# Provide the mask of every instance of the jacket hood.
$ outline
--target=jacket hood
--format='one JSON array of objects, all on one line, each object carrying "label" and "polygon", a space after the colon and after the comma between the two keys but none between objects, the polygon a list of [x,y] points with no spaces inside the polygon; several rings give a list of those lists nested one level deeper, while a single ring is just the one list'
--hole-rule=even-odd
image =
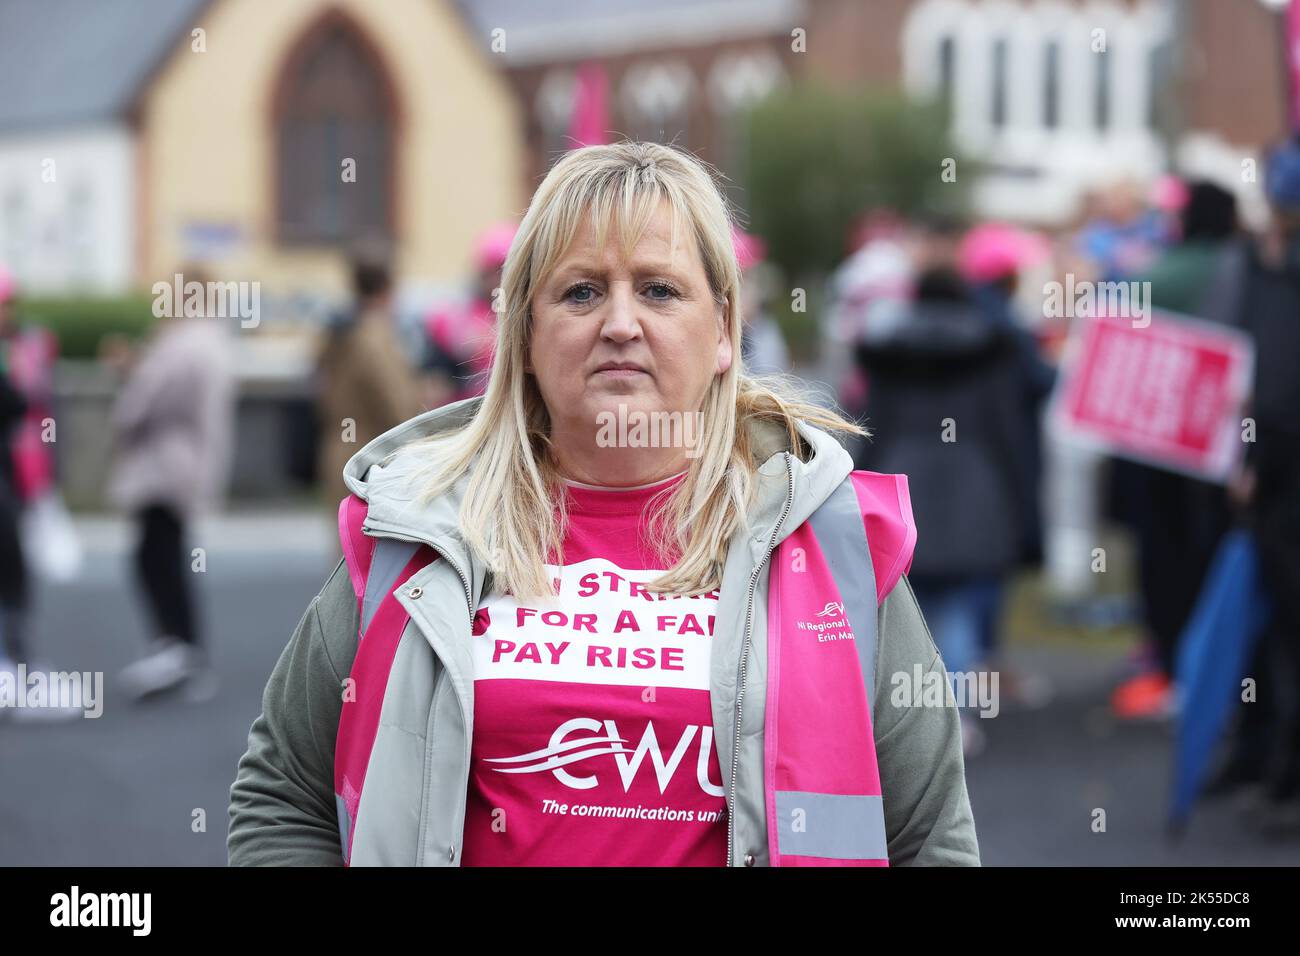
[{"label": "jacket hood", "polygon": [[[420,486],[413,478],[423,462],[406,447],[410,442],[464,426],[474,417],[483,398],[479,396],[438,408],[411,419],[372,440],[350,459],[344,469],[344,481],[349,490],[368,503],[365,532],[431,544],[468,569],[475,564],[459,533],[458,516],[467,480],[464,476],[435,502],[419,504]],[[742,534],[754,560],[761,560],[770,543],[775,546],[812,514],[853,469],[852,458],[832,435],[801,420],[796,424],[804,443],[804,460],[792,453],[787,476],[786,453],[791,451],[785,430],[771,422],[760,422],[753,429],[758,488],[748,517],[749,528],[738,531],[733,548]],[[792,490],[790,510],[781,521],[781,516]],[[772,532],[780,524],[775,541]]]}]

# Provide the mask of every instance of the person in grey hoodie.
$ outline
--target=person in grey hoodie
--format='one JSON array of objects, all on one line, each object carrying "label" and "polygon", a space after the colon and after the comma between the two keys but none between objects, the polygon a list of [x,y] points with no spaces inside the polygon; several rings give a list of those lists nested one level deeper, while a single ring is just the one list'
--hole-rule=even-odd
[{"label": "person in grey hoodie", "polygon": [[[739,272],[724,200],[704,166],[678,149],[625,142],[576,150],[557,163],[539,188],[507,259],[494,363],[485,395],[426,413],[376,438],[349,461],[343,475],[351,494],[340,510],[346,555],[309,606],[270,677],[231,791],[228,851],[231,865],[824,865],[841,861],[902,865],[980,865],[955,712],[940,659],[905,577],[913,536],[888,531],[911,527],[904,479],[852,473],[851,456],[831,434],[857,428],[834,414],[749,379],[732,360],[740,347]],[[818,623],[769,629],[793,589],[773,579],[800,574],[813,526],[827,556],[856,534],[864,567],[838,569],[866,586],[816,608],[816,620],[842,622],[848,604],[862,610],[843,644]],[[796,699],[809,710],[774,710],[788,699],[769,640],[792,642],[803,659],[844,661]],[[831,774],[850,764],[871,770],[862,790],[780,788],[820,748],[832,754]],[[609,419],[674,414],[703,428],[679,441],[636,441]],[[844,704],[807,723],[835,684]],[[708,615],[708,629],[676,630],[688,610]],[[777,729],[808,747],[797,754],[776,746]],[[861,504],[874,487],[898,494],[878,506]],[[544,645],[520,642],[546,625],[557,635]]]},{"label": "person in grey hoodie", "polygon": [[[114,447],[107,492],[113,505],[133,516],[140,533],[134,560],[137,579],[154,625],[146,654],[123,669],[119,679],[129,694],[139,699],[186,684],[186,694],[200,700],[215,692],[215,679],[199,629],[186,537],[196,516],[219,505],[223,497],[231,463],[234,425],[233,363],[226,320],[191,306],[188,310],[162,316],[148,344],[134,362],[113,406],[112,419]],[[206,277],[192,267],[185,272],[187,281],[207,289]]]}]

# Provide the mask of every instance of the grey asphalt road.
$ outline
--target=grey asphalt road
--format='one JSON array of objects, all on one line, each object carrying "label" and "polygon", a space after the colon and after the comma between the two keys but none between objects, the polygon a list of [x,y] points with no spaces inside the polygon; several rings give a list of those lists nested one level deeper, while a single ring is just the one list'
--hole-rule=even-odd
[{"label": "grey asphalt road", "polygon": [[[223,865],[228,790],[251,723],[259,711],[261,688],[289,635],[333,565],[325,522],[252,518],[210,534],[203,588],[203,611],[221,680],[219,695],[201,705],[170,699],[139,706],[128,701],[113,682],[119,668],[141,650],[145,627],[123,550],[125,530],[110,524],[87,527],[91,548],[85,572],[77,583],[41,587],[33,634],[51,668],[105,671],[105,704],[102,718],[54,724],[0,722],[0,865]],[[1210,804],[1199,811],[1181,844],[1170,844],[1162,832],[1172,737],[1164,725],[1120,726],[1107,719],[1104,704],[1124,649],[1113,642],[1032,642],[1019,635],[1012,645],[1011,662],[1051,677],[1058,694],[1046,709],[1018,711],[1004,702],[1000,716],[984,722],[988,748],[968,763],[968,780],[985,865],[1279,865],[1300,863],[1300,840],[1254,834],[1231,803]],[[1106,832],[1093,832],[1094,809],[1106,810]]]}]

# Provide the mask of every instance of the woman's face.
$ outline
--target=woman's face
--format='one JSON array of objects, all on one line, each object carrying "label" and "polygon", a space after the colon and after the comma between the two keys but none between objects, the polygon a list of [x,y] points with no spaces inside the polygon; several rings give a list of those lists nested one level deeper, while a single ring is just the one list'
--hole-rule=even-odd
[{"label": "woman's face", "polygon": [[666,202],[660,208],[626,261],[612,232],[605,246],[598,247],[588,219],[549,279],[536,289],[532,302],[533,330],[530,363],[551,418],[553,441],[593,444],[603,411],[618,415],[620,403],[630,412],[697,412],[713,378],[729,369],[732,357],[725,307],[714,300],[694,238],[683,228],[675,250],[670,248],[671,214]]}]

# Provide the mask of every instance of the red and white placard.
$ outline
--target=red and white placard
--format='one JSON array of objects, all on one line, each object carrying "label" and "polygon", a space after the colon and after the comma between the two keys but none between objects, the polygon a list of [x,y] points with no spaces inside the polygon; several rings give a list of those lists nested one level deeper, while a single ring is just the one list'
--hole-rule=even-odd
[{"label": "red and white placard", "polygon": [[1175,313],[1154,309],[1148,326],[1135,325],[1130,319],[1107,317],[1081,319],[1052,403],[1052,423],[1063,435],[1113,454],[1213,481],[1225,482],[1244,452],[1243,419],[1252,383],[1254,363],[1253,341],[1239,330]]}]

